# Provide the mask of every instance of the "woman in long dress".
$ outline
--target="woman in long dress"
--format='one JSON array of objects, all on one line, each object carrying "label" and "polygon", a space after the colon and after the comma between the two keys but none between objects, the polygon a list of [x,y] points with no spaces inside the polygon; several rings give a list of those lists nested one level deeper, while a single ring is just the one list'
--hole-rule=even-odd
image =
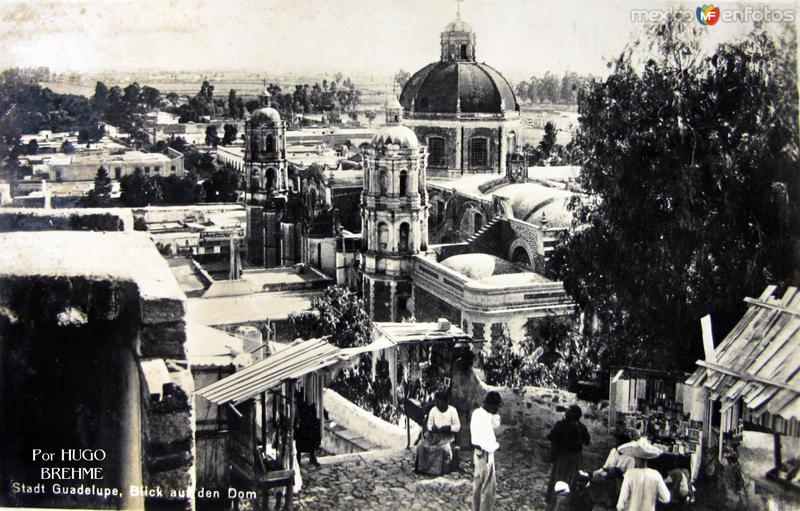
[{"label": "woman in long dress", "polygon": [[452,444],[455,440],[455,435],[460,429],[460,423],[456,409],[449,405],[444,392],[437,392],[435,399],[435,405],[429,412],[425,430],[422,439],[417,447],[415,471],[431,475],[440,475],[450,472],[453,456]]}]

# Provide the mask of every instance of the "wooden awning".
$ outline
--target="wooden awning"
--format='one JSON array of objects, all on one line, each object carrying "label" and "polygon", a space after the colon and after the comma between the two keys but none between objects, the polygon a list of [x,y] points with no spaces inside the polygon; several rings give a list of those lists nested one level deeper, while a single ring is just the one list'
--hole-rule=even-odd
[{"label": "wooden awning", "polygon": [[299,342],[286,348],[227,377],[194,392],[217,405],[243,402],[279,385],[284,381],[299,378],[313,372],[333,365],[348,358],[339,348],[323,340],[317,339]]},{"label": "wooden awning", "polygon": [[699,368],[685,382],[690,385],[706,387],[710,398],[722,401],[724,410],[740,400],[753,418],[767,414],[774,418],[778,417],[786,421],[800,420],[800,295],[796,287],[790,287],[781,298],[773,296],[776,286],[769,286],[758,299],[744,299],[750,306],[741,320],[716,349],[716,362],[698,361]]}]

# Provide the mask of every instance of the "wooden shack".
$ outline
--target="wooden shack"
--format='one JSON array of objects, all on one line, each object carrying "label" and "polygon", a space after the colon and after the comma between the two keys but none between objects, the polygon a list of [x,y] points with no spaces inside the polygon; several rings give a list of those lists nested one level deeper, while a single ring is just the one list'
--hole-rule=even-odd
[{"label": "wooden shack", "polygon": [[720,344],[707,355],[707,360],[697,360],[698,368],[685,383],[703,390],[706,394],[706,436],[718,439],[720,457],[728,443],[740,441],[744,431],[763,432],[772,434],[774,443],[772,468],[751,478],[756,490],[783,498],[795,499],[800,493],[800,458],[787,459],[783,452],[783,444],[790,442],[796,446],[800,437],[800,296],[796,287],[791,287],[781,296],[776,293],[776,286],[770,286],[756,299],[746,297],[747,312]]},{"label": "wooden shack", "polygon": [[[258,494],[262,508],[266,508],[270,488],[285,487],[285,509],[291,509],[296,463],[293,434],[297,406],[295,395],[298,381],[306,379],[306,394],[321,395],[321,386],[326,378],[311,377],[316,373],[327,370],[347,359],[340,349],[321,339],[297,342],[260,361],[246,367],[214,383],[196,391],[197,395],[226,410],[228,419],[227,458],[230,465],[230,481],[236,488],[251,489]],[[315,384],[320,389],[310,389]]]}]

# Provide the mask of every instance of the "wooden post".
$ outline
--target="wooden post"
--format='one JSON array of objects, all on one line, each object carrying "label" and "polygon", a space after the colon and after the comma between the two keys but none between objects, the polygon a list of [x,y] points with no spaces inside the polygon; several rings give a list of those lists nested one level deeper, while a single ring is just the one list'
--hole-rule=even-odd
[{"label": "wooden post", "polygon": [[[296,455],[294,451],[294,440],[293,435],[295,416],[295,379],[290,379],[286,381],[287,393],[288,415],[287,450],[289,457],[287,468],[290,470],[294,470]],[[285,502],[285,511],[293,511],[293,480],[287,487]]]},{"label": "wooden post", "polygon": [[773,432],[774,450],[774,456],[775,468],[779,468],[782,464],[782,454],[781,435],[777,432]]},{"label": "wooden post", "polygon": [[261,394],[261,426],[262,448],[265,454],[266,453],[267,441],[267,408],[266,391]]}]

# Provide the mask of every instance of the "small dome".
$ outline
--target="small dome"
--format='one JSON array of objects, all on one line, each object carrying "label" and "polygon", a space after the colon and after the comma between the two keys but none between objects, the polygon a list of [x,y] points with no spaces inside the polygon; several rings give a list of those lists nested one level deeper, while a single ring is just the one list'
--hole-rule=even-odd
[{"label": "small dome", "polygon": [[469,253],[452,256],[442,261],[441,264],[450,269],[473,280],[480,281],[493,276],[516,273],[520,272],[513,264],[508,261],[492,255],[484,253]]},{"label": "small dome", "polygon": [[279,113],[276,109],[269,107],[265,107],[254,111],[251,118],[251,122],[259,123],[264,121],[268,121],[276,124],[280,122],[281,118]]},{"label": "small dome", "polygon": [[448,24],[445,28],[444,32],[472,32],[472,28],[465,22],[459,17]]},{"label": "small dome", "polygon": [[418,140],[414,132],[406,126],[398,125],[393,126],[385,126],[372,138],[372,146],[382,146],[388,144],[393,144],[398,145],[402,148],[418,148],[419,144]]}]

